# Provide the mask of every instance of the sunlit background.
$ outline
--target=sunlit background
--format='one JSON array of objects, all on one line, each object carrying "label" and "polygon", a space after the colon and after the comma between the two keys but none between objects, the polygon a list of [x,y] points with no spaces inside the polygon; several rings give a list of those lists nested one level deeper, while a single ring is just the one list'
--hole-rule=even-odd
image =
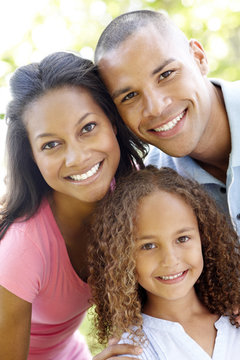
[{"label": "sunlit background", "polygon": [[4,0],[0,0],[0,122],[0,195],[4,190],[3,180],[5,173],[3,157],[6,128],[4,117],[6,105],[10,98],[8,87],[9,78],[16,67],[40,60],[49,53],[61,50],[73,50],[92,60],[95,46],[101,32],[111,19],[126,11],[141,9],[164,10],[186,34],[190,38],[196,38],[201,41],[208,55],[211,72],[210,76],[223,78],[227,80],[236,80],[240,78],[240,0],[118,0]]}]

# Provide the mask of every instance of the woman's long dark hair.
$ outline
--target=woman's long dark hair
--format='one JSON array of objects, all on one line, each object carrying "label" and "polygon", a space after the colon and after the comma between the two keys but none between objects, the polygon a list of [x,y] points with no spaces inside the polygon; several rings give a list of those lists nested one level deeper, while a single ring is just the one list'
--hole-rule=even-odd
[{"label": "woman's long dark hair", "polygon": [[88,90],[96,102],[103,110],[111,122],[117,129],[117,139],[119,143],[121,154],[120,162],[116,175],[116,179],[120,174],[124,174],[137,165],[138,167],[143,168],[143,163],[142,159],[146,154],[147,150],[145,145],[131,133],[123,123],[111,98],[99,77],[96,69],[91,61],[80,57],[76,54],[68,52],[56,52],[46,57],[39,63],[33,63],[19,68],[15,72],[10,81],[10,88],[12,95],[12,100],[8,106],[6,116],[8,127],[6,142],[7,164],[7,190],[3,202],[3,206],[0,213],[1,218],[0,227],[0,239],[2,238],[10,225],[16,219],[22,217],[26,219],[30,217],[37,211],[42,199],[51,189],[45,181],[33,159],[31,148],[23,118],[24,113],[29,105],[50,90],[55,88],[59,88],[65,86],[72,86],[83,87]]}]

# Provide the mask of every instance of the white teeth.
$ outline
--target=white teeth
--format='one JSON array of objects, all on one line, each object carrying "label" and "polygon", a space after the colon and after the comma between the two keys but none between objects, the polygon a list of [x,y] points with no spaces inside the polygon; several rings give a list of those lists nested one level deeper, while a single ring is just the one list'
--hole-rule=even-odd
[{"label": "white teeth", "polygon": [[167,131],[171,129],[182,119],[185,114],[186,111],[183,112],[178,116],[171,121],[170,121],[166,124],[165,124],[162,126],[158,128],[155,128],[154,131],[158,132]]},{"label": "white teeth", "polygon": [[183,272],[179,273],[175,275],[165,276],[160,276],[161,279],[166,280],[172,280],[177,278],[181,276],[182,276]]},{"label": "white teeth", "polygon": [[85,180],[90,177],[94,175],[98,170],[99,169],[100,163],[97,164],[90,169],[90,170],[83,174],[79,175],[79,174],[70,176],[68,177],[75,181],[78,181]]}]

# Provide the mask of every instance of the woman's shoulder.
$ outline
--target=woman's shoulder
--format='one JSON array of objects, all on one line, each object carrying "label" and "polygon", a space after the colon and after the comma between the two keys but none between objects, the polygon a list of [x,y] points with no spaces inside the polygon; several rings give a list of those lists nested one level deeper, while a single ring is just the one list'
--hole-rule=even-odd
[{"label": "woman's shoulder", "polygon": [[6,238],[7,237],[12,233],[18,232],[24,234],[24,236],[26,236],[36,229],[37,229],[38,232],[42,230],[46,227],[52,227],[54,223],[54,218],[50,207],[47,199],[45,198],[44,198],[36,212],[30,217],[29,218],[25,217],[20,218],[15,220],[10,226],[6,234]]},{"label": "woman's shoulder", "polygon": [[24,253],[26,257],[28,253],[29,254],[33,254],[45,257],[45,255],[49,253],[49,248],[55,244],[61,235],[56,223],[47,199],[44,198],[35,214],[28,219],[21,218],[14,221],[10,226],[1,241],[0,256],[4,253],[12,254],[15,250],[20,253]]}]

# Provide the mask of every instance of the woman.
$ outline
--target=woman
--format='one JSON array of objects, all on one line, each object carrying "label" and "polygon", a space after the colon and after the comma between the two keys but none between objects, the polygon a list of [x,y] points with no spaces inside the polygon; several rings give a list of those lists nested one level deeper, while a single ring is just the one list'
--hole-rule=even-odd
[{"label": "woman", "polygon": [[[88,229],[92,214],[97,202],[108,192],[115,175],[117,180],[119,175],[127,173],[134,166],[143,167],[141,156],[145,154],[145,148],[123,125],[111,100],[90,61],[71,53],[59,52],[48,56],[40,62],[21,67],[13,75],[10,85],[13,99],[7,109],[8,130],[7,139],[8,170],[7,175],[7,190],[1,213],[0,236],[0,310],[1,314],[0,327],[0,359],[55,359],[73,359],[86,360],[92,358],[77,330],[89,305],[89,289],[87,282],[86,248],[88,239]],[[98,356],[99,359],[107,359],[112,353],[111,349]]]}]

